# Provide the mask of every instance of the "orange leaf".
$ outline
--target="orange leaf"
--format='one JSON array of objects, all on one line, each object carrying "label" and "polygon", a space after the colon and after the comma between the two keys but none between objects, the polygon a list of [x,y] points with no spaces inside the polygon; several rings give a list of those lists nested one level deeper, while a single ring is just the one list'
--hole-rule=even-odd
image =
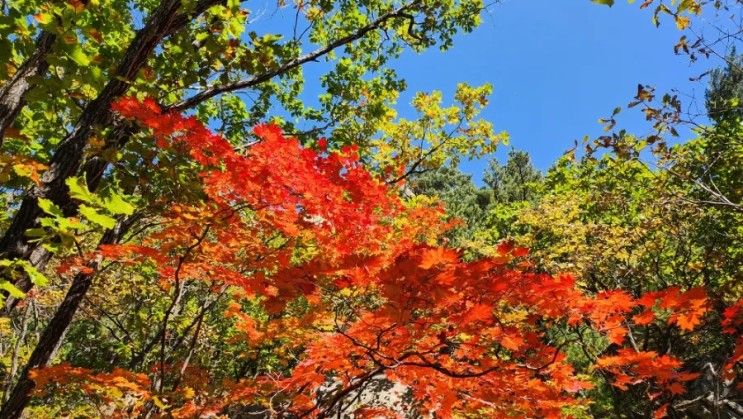
[{"label": "orange leaf", "polygon": [[653,311],[648,309],[634,316],[633,315],[633,320],[636,325],[647,325],[651,323],[655,320],[655,315]]},{"label": "orange leaf", "polygon": [[663,418],[667,416],[667,412],[668,404],[664,404],[654,412],[653,416],[655,419],[659,419]]},{"label": "orange leaf", "polygon": [[483,304],[475,304],[468,310],[464,314],[462,318],[463,322],[467,323],[471,322],[491,320],[493,308],[489,305]]},{"label": "orange leaf", "polygon": [[427,249],[423,252],[419,266],[421,269],[430,269],[435,266],[440,265],[444,265],[456,263],[458,260],[458,253],[449,249],[438,247],[440,248]]}]

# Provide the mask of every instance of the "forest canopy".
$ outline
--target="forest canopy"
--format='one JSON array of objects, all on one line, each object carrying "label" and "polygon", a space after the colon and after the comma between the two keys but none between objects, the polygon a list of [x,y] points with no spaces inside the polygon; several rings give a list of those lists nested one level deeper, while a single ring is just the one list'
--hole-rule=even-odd
[{"label": "forest canopy", "polygon": [[[704,89],[703,112],[691,112],[690,97],[642,83],[608,115],[597,109],[604,134],[577,141],[545,171],[534,166],[530,152],[511,146],[508,131],[486,117],[494,86],[460,82],[449,96],[438,86],[411,94],[411,114],[399,110],[408,85],[396,65],[406,51],[449,50],[501,4],[475,0],[314,0],[276,3],[273,8],[290,19],[276,26],[256,24],[260,6],[237,0],[0,0],[0,277],[0,418],[106,417],[225,418],[612,417],[743,418],[743,76],[741,0],[645,0],[632,5],[654,25],[673,25],[678,40],[667,49],[706,68],[694,81]],[[634,133],[623,127],[622,115],[641,114],[647,128]],[[482,174],[463,169],[471,159],[488,162]],[[615,1],[591,0],[583,8],[613,7]]]}]

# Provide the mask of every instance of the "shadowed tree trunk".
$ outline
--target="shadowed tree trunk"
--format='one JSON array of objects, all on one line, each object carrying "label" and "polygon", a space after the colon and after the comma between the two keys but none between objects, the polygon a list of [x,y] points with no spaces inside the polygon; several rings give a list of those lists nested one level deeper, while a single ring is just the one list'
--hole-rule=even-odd
[{"label": "shadowed tree trunk", "polygon": [[[79,273],[75,276],[69,289],[64,299],[57,309],[53,317],[46,326],[29,360],[21,373],[17,382],[0,412],[0,419],[19,418],[30,399],[30,393],[34,386],[33,381],[29,378],[28,374],[32,369],[46,366],[62,339],[86,293],[92,284],[99,262],[95,260],[88,265],[94,273]],[[136,216],[131,216],[127,221],[119,223],[115,228],[106,232],[100,240],[100,245],[117,243],[136,219]]]},{"label": "shadowed tree trunk", "polygon": [[25,104],[25,98],[27,93],[32,87],[29,80],[34,76],[44,73],[48,67],[46,56],[54,43],[56,36],[44,30],[40,35],[36,43],[36,50],[20,67],[10,80],[0,87],[0,146],[2,144],[6,129],[10,127],[18,114]]}]

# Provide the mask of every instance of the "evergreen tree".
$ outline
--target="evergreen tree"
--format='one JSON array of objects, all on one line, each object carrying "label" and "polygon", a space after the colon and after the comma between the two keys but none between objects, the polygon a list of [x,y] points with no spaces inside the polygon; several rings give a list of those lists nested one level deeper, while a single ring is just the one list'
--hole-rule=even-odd
[{"label": "evergreen tree", "polygon": [[472,180],[471,176],[461,172],[457,167],[445,166],[436,170],[427,171],[417,176],[410,184],[412,192],[418,195],[424,195],[439,198],[446,206],[449,215],[462,221],[463,225],[453,230],[450,235],[450,239],[456,244],[460,244],[461,239],[468,237],[483,221],[486,211],[492,200],[492,195],[489,190],[476,187]]},{"label": "evergreen tree", "polygon": [[706,93],[706,105],[709,118],[717,123],[728,120],[735,119],[740,120],[743,116],[743,72],[743,55],[738,55],[734,48],[726,59],[727,63],[726,67],[713,70],[711,73],[711,81]]},{"label": "evergreen tree", "polygon": [[496,159],[492,160],[484,176],[484,181],[492,190],[496,202],[501,203],[509,203],[521,201],[531,201],[535,199],[537,195],[537,188],[542,179],[542,175],[533,165],[527,152],[516,150],[511,150],[508,155],[508,159],[505,165],[501,165]]}]

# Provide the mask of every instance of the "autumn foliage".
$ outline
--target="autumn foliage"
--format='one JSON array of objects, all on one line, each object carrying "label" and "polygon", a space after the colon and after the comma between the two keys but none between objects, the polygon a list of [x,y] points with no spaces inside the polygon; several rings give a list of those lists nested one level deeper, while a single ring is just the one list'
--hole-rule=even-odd
[{"label": "autumn foliage", "polygon": [[[620,290],[589,293],[581,290],[569,273],[550,274],[536,271],[530,262],[528,250],[504,241],[495,256],[465,261],[459,252],[441,245],[441,235],[451,227],[438,204],[404,201],[396,186],[387,185],[364,167],[354,146],[331,151],[323,141],[314,148],[302,146],[295,138],[286,138],[275,124],[254,127],[257,142],[241,153],[194,118],[163,111],[151,100],[124,98],[113,106],[118,114],[150,130],[160,149],[187,155],[198,166],[202,198],[194,202],[163,202],[157,228],[133,243],[107,245],[61,264],[60,272],[69,276],[87,268],[87,261],[98,258],[125,268],[145,267],[156,274],[161,291],[176,295],[186,282],[204,281],[214,295],[227,292],[231,298],[222,315],[237,328],[232,343],[252,347],[279,340],[285,353],[295,354],[285,374],[266,373],[236,381],[214,382],[207,366],[182,361],[176,364],[163,354],[149,365],[149,376],[127,371],[95,372],[62,364],[33,372],[37,392],[79,392],[87,397],[108,398],[112,415],[156,409],[160,414],[185,417],[222,413],[234,405],[257,406],[277,414],[324,417],[342,408],[347,398],[363,390],[371,380],[385,379],[409,389],[412,399],[404,408],[445,417],[467,413],[491,417],[558,417],[583,411],[592,402],[586,396],[596,385],[590,374],[605,374],[617,392],[640,386],[662,417],[669,402],[682,393],[701,373],[678,358],[639,346],[632,330],[669,330],[689,334],[706,322],[719,322],[727,334],[740,334],[742,303],[726,308],[722,318],[710,314],[714,307],[704,288],[668,288],[636,295]],[[576,366],[568,353],[585,349],[583,331],[586,326],[607,343],[604,353],[590,355],[590,364]],[[394,417],[398,413],[384,405],[356,407],[358,417]],[[742,355],[740,337],[737,348],[724,373],[734,378]],[[245,308],[257,304],[266,312],[261,317]],[[131,402],[120,403],[125,393]]]},{"label": "autumn foliage", "polygon": [[[0,0],[0,309],[0,419],[69,417],[138,418],[439,418],[740,417],[743,413],[743,270],[743,107],[740,0],[629,1],[655,25],[680,31],[666,51],[690,59],[706,86],[704,98],[632,83],[626,106],[610,103],[610,113],[591,108],[605,132],[576,143],[544,171],[525,152],[512,147],[504,164],[494,155],[511,137],[488,117],[492,93],[523,88],[500,77],[476,86],[466,71],[448,85],[427,78],[432,68],[396,69],[404,54],[451,48],[461,35],[474,31],[503,2],[418,0],[298,1],[255,4],[240,0]],[[557,85],[593,92],[624,83],[575,71],[579,86],[561,79],[526,85],[539,99]],[[552,39],[556,51],[513,50],[525,70],[582,38]],[[622,42],[632,51],[652,45],[638,26],[622,23]],[[559,23],[580,6],[553,3],[532,8]],[[528,107],[517,123],[538,124],[539,132],[560,137],[561,127],[545,127]],[[584,5],[614,20],[615,0],[583,0]],[[559,113],[582,111],[572,97],[558,97]],[[490,160],[480,179],[462,162]],[[639,115],[648,129],[626,126],[625,112]],[[604,65],[604,58],[581,52],[580,65]],[[427,91],[408,92],[408,81],[423,82]],[[490,65],[489,57],[476,53],[471,59]],[[446,63],[457,54],[419,64]],[[528,21],[504,30],[530,29]]]}]

